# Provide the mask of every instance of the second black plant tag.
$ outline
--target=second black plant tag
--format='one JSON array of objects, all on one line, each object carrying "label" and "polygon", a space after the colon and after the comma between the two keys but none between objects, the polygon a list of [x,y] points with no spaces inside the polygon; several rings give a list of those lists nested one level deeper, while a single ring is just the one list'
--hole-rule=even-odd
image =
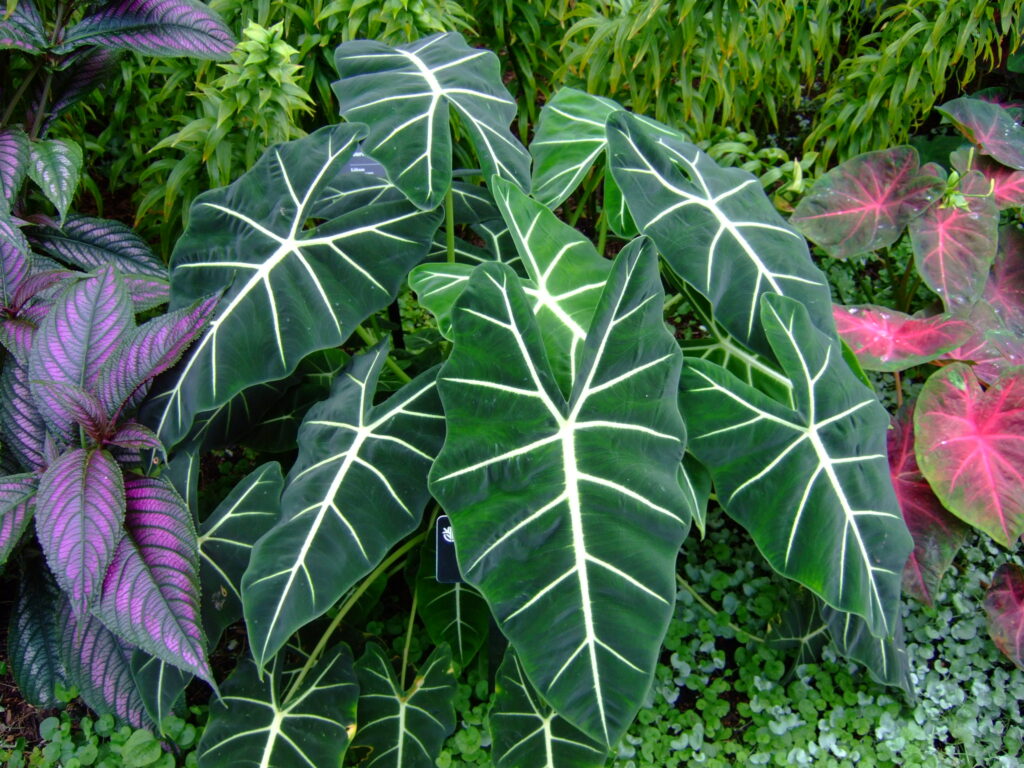
[{"label": "second black plant tag", "polygon": [[435,530],[436,544],[436,580],[440,583],[459,583],[463,581],[456,558],[454,538],[450,521],[447,515],[442,515],[437,518]]}]

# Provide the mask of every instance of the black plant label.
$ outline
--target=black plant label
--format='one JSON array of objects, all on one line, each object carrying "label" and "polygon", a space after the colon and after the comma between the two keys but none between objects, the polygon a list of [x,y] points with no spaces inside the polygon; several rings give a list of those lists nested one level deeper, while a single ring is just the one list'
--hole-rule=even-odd
[{"label": "black plant label", "polygon": [[435,530],[436,546],[436,580],[440,583],[462,583],[462,579],[456,557],[454,538],[449,516],[442,515],[437,518]]}]

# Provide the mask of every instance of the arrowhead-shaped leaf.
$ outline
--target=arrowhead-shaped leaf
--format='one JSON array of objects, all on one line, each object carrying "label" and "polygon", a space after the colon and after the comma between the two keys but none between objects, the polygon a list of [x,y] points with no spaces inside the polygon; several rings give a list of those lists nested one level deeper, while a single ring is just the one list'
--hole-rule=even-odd
[{"label": "arrowhead-shaped leaf", "polygon": [[242,617],[241,583],[243,575],[250,562],[250,556],[254,543],[269,530],[280,517],[280,497],[284,481],[278,462],[269,462],[262,465],[242,479],[201,525],[198,539],[201,561],[202,607],[203,625],[213,648],[225,628]]},{"label": "arrowhead-shaped leaf", "polygon": [[122,534],[122,523],[125,513],[124,483],[119,465],[107,451],[76,448],[69,450],[49,465],[40,478],[36,502],[36,531],[48,563],[62,589],[68,593],[77,615],[81,616],[100,594],[106,572]]},{"label": "arrowhead-shaped leaf", "polygon": [[695,146],[654,131],[641,120],[624,112],[609,117],[608,134],[611,168],[640,231],[652,238],[670,267],[711,301],[718,321],[743,344],[759,353],[772,355],[759,320],[759,299],[763,293],[772,292],[792,297],[807,307],[814,325],[829,334],[833,329],[830,293],[822,273],[812,263],[804,238],[786,224],[763,192],[756,178],[744,170],[721,168]]},{"label": "arrowhead-shaped leaf", "polygon": [[914,548],[907,562],[903,575],[904,591],[930,605],[942,577],[966,538],[969,528],[944,508],[919,469],[914,449],[913,410],[912,405],[898,414],[888,435],[888,451],[891,477],[903,517],[914,541]]},{"label": "arrowhead-shaped leaf", "polygon": [[1024,127],[1017,123],[1005,108],[997,104],[970,97],[961,97],[948,102],[937,108],[939,112],[950,120],[956,128],[984,154],[1011,168],[1024,170]]},{"label": "arrowhead-shaped leaf", "polygon": [[[0,130],[0,210],[9,211],[14,200],[20,189],[28,167],[30,148],[29,139],[21,128],[14,126]],[[3,29],[4,22],[0,18],[0,47],[2,47]]]},{"label": "arrowhead-shaped leaf", "polygon": [[431,471],[431,490],[452,518],[460,565],[466,580],[481,590],[533,683],[558,710],[590,736],[612,745],[632,720],[647,690],[672,610],[674,561],[690,520],[677,478],[686,435],[672,393],[682,358],[661,317],[663,295],[654,252],[648,241],[636,241],[619,254],[587,333],[569,398],[559,391],[529,299],[513,272],[500,264],[480,265],[454,310],[455,346],[438,379],[449,429],[445,445]]},{"label": "arrowhead-shaped leaf", "polygon": [[29,385],[28,367],[9,355],[4,363],[3,372],[0,376],[0,402],[4,402],[4,408],[0,409],[0,439],[6,452],[10,452],[25,471],[41,470],[47,464],[44,451],[47,435],[45,422],[38,410]]},{"label": "arrowhead-shaped leaf", "polygon": [[193,678],[192,674],[182,670],[136,648],[130,659],[131,672],[146,712],[163,733],[163,721],[173,713],[173,709],[187,686]]},{"label": "arrowhead-shaped leaf", "polygon": [[594,741],[555,713],[530,685],[514,652],[510,648],[497,672],[495,700],[490,713],[492,751],[496,768],[602,768],[608,761],[608,751],[603,743]]},{"label": "arrowhead-shaped leaf", "polygon": [[999,567],[993,577],[985,598],[985,608],[988,618],[989,633],[997,647],[1018,667],[1024,669],[1024,569],[1014,563],[1005,563]]},{"label": "arrowhead-shaped leaf", "polygon": [[912,697],[914,688],[909,675],[909,663],[905,646],[902,617],[897,613],[893,637],[875,637],[867,623],[860,616],[836,610],[827,605],[821,605],[820,609],[833,640],[842,655],[865,666],[873,679],[882,684],[900,688]]},{"label": "arrowhead-shaped leaf", "polygon": [[1024,205],[1024,171],[1014,170],[984,156],[973,156],[969,151],[962,149],[950,154],[950,164],[962,175],[974,170],[981,172],[991,186],[995,203],[999,211]]},{"label": "arrowhead-shaped leaf", "polygon": [[779,404],[717,366],[698,360],[688,361],[682,372],[680,402],[692,438],[689,448],[711,473],[722,505],[731,516],[746,527],[773,568],[803,584],[835,607],[864,616],[876,636],[890,636],[895,629],[902,571],[912,543],[899,511],[887,470],[885,440],[888,418],[882,406],[844,363],[838,342],[815,329],[802,305],[789,298],[770,295],[762,301],[762,320],[778,360],[793,383],[794,409]]},{"label": "arrowhead-shaped leaf", "polygon": [[56,685],[67,683],[60,659],[60,638],[57,632],[57,614],[60,591],[43,563],[36,563],[31,572],[25,571],[18,583],[18,598],[11,615],[7,639],[7,655],[10,661],[12,676],[22,696],[35,707],[48,708],[60,706],[55,694]]},{"label": "arrowhead-shaped leaf", "polygon": [[[286,377],[309,352],[339,345],[371,313],[393,301],[410,268],[424,256],[441,213],[425,213],[402,201],[344,209],[332,196],[332,185],[344,178],[343,168],[364,130],[356,125],[327,126],[307,137],[269,149],[254,167],[229,187],[202,194],[193,205],[189,227],[178,242],[172,258],[172,309],[228,287],[208,332],[196,345],[175,383],[155,400],[150,423],[169,447],[184,437],[197,413],[218,407],[249,386]],[[308,220],[319,218],[328,206],[333,216],[313,229],[306,229]]]},{"label": "arrowhead-shaped leaf", "polygon": [[301,688],[286,700],[285,693],[291,677],[282,673],[283,661],[278,657],[270,671],[261,675],[256,665],[249,659],[243,660],[221,687],[221,696],[210,706],[210,718],[198,748],[199,768],[323,768],[340,765],[356,726],[356,707],[359,694],[350,651],[346,645],[340,644],[327,652],[310,673]]},{"label": "arrowhead-shaped leaf", "polygon": [[939,295],[948,311],[970,307],[981,295],[997,249],[999,215],[992,197],[988,195],[990,185],[979,172],[971,172],[963,178],[960,189],[966,196],[966,208],[933,206],[909,224],[915,264],[925,283]]},{"label": "arrowhead-shaped leaf", "polygon": [[1000,378],[984,392],[971,368],[963,364],[952,364],[931,375],[921,391],[915,413],[916,453],[920,468],[944,506],[959,518],[988,534],[1005,547],[1012,549],[1024,531],[1024,371],[1019,369]]},{"label": "arrowhead-shaped leaf", "polygon": [[31,521],[34,509],[37,479],[34,475],[26,474],[0,476],[0,567],[5,563]]},{"label": "arrowhead-shaped leaf", "polygon": [[373,405],[377,381],[389,350],[386,342],[353,359],[334,384],[330,397],[309,411],[299,431],[299,455],[287,479],[281,502],[282,519],[256,543],[242,583],[243,606],[254,659],[264,666],[298,628],[324,613],[344,592],[379,563],[389,549],[417,527],[429,497],[425,477],[444,437],[444,420],[439,409],[434,368],[415,379],[382,404]]},{"label": "arrowhead-shaped leaf", "polygon": [[1014,226],[1005,226],[999,230],[999,245],[997,254],[982,297],[993,309],[1003,326],[1019,336],[1024,337],[1024,234]]},{"label": "arrowhead-shaped leaf", "polygon": [[45,27],[33,0],[18,0],[11,13],[0,13],[0,49],[13,49],[32,54],[42,53],[49,45],[47,39]]},{"label": "arrowhead-shaped leaf", "polygon": [[59,51],[68,51],[84,45],[99,45],[106,48],[127,49],[140,54],[165,57],[182,56],[201,59],[227,59],[236,45],[231,33],[217,15],[197,0],[108,0],[67,31]]},{"label": "arrowhead-shaped leaf", "polygon": [[816,181],[810,193],[801,199],[790,220],[803,234],[836,258],[844,258],[891,245],[901,236],[907,223],[922,212],[941,196],[944,186],[942,179],[921,173],[917,151],[908,145],[861,154],[837,166]]},{"label": "arrowhead-shaped leaf", "polygon": [[367,757],[361,764],[368,768],[433,768],[445,739],[455,728],[454,703],[457,683],[453,674],[450,649],[446,646],[439,646],[422,665],[408,690],[402,690],[386,653],[378,644],[369,642],[363,655],[355,665],[360,687],[359,710],[359,727],[352,745],[353,753],[358,755],[369,749]]},{"label": "arrowhead-shaped leaf", "polygon": [[503,85],[498,58],[489,51],[471,48],[457,32],[446,32],[393,48],[379,41],[357,40],[344,43],[336,49],[335,63],[341,79],[333,84],[344,118],[364,122],[370,126],[363,150],[385,166],[390,180],[416,204],[427,210],[440,206],[451,184],[452,154],[449,109],[454,109],[480,160],[485,179],[497,175],[528,189],[530,156],[507,128],[516,115],[516,104]]},{"label": "arrowhead-shaped leaf", "polygon": [[847,343],[864,370],[887,371],[901,371],[917,365],[933,361],[963,344],[973,334],[973,327],[966,321],[946,314],[920,318],[883,307],[868,305],[846,306],[835,305],[833,309],[839,336]]},{"label": "arrowhead-shaped leaf", "polygon": [[57,209],[61,222],[64,220],[77,188],[83,161],[83,154],[80,146],[71,140],[52,139],[31,141],[27,173]]}]

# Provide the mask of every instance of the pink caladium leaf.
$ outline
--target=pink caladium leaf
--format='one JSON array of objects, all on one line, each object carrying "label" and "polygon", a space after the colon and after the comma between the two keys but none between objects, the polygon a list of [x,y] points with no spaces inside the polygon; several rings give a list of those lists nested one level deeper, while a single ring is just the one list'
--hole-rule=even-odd
[{"label": "pink caladium leaf", "polygon": [[972,335],[973,327],[965,321],[946,315],[918,318],[887,308],[869,305],[846,306],[834,305],[833,310],[839,334],[853,352],[864,369],[879,371],[901,371],[914,366],[932,361],[962,344]]},{"label": "pink caladium leaf", "polygon": [[891,245],[899,238],[908,222],[940,198],[943,188],[942,180],[932,175],[922,175],[917,151],[908,145],[862,154],[837,166],[817,181],[809,194],[803,198],[790,220],[803,234],[836,258],[843,258]]},{"label": "pink caladium leaf", "polygon": [[944,368],[930,377],[921,391],[914,418],[916,441],[915,453],[922,472],[945,507],[962,520],[987,533],[1005,547],[1011,548],[1024,531],[1024,369],[1018,369],[1002,376],[985,392],[970,367],[960,362]]},{"label": "pink caladium leaf", "polygon": [[1000,229],[998,251],[983,294],[984,299],[992,308],[1005,328],[1024,337],[1024,232],[1013,226],[1005,226]]},{"label": "pink caladium leaf", "polygon": [[28,367],[13,357],[8,357],[4,362],[3,372],[0,376],[0,401],[5,404],[0,410],[0,443],[14,456],[24,471],[39,471],[47,465],[44,449],[47,434],[45,421],[37,408],[28,383]]},{"label": "pink caladium leaf", "polygon": [[199,554],[197,537],[188,507],[166,479],[132,475],[125,482],[126,513],[125,520],[126,535],[120,541],[104,580],[102,596],[96,608],[96,615],[118,635],[154,656],[214,683],[206,655],[206,644],[200,620],[199,589]]},{"label": "pink caladium leaf", "polygon": [[989,191],[989,183],[979,172],[973,171],[963,177],[960,188],[963,197],[963,208],[953,204],[945,207],[934,206],[910,222],[909,228],[916,266],[925,283],[940,296],[947,310],[952,312],[969,307],[980,297],[996,254],[998,234],[998,212]]},{"label": "pink caladium leaf", "polygon": [[990,386],[1005,373],[1012,369],[1024,364],[1024,337],[1006,329],[1002,320],[993,307],[985,301],[980,301],[971,308],[969,313],[965,318],[972,327],[973,332],[963,345],[947,353],[940,359],[955,362],[964,362],[970,364],[979,380]]},{"label": "pink caladium leaf", "polygon": [[1017,667],[1024,669],[1024,569],[1015,564],[1005,563],[999,567],[993,577],[985,598],[984,605],[987,614],[989,633],[994,643]]},{"label": "pink caladium leaf", "polygon": [[29,473],[0,477],[0,567],[4,564],[31,520],[34,509],[34,502],[37,484],[37,478]]},{"label": "pink caladium leaf", "polygon": [[106,573],[122,535],[122,523],[125,513],[124,483],[120,467],[107,451],[77,448],[68,451],[57,458],[42,474],[36,499],[36,525],[37,535],[50,567],[62,589],[69,595],[77,615],[82,615],[100,594]]},{"label": "pink caladium leaf", "polygon": [[27,134],[19,127],[13,126],[0,130],[0,209],[9,211],[26,175],[29,155],[29,140]]},{"label": "pink caladium leaf", "polygon": [[965,174],[972,170],[982,173],[990,185],[997,208],[1003,210],[1024,205],[1024,171],[1011,169],[985,156],[972,156],[970,151],[961,149],[950,154],[950,162],[959,173]]},{"label": "pink caladium leaf", "polygon": [[984,154],[1011,168],[1024,170],[1024,128],[1016,122],[1010,112],[1000,105],[979,99],[967,97],[961,97],[948,102],[937,108],[939,112],[949,119],[960,132]]},{"label": "pink caladium leaf", "polygon": [[123,339],[134,327],[133,310],[117,271],[107,266],[70,287],[61,295],[35,335],[29,362],[29,376],[40,410],[54,434],[71,443],[77,435],[73,416],[57,402],[48,399],[42,391],[36,392],[37,382],[50,382],[73,385],[91,391],[98,380],[101,367],[112,356]]},{"label": "pink caladium leaf", "polygon": [[965,540],[969,527],[944,508],[919,469],[914,449],[913,406],[907,406],[898,414],[888,435],[888,454],[891,477],[903,517],[914,541],[914,548],[903,571],[903,591],[930,605],[933,603],[933,595],[942,577]]}]

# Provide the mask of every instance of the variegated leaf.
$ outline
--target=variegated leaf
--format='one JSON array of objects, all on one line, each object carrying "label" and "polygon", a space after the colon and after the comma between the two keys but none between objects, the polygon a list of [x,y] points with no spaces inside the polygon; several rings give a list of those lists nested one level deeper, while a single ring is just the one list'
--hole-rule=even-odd
[{"label": "variegated leaf", "polygon": [[27,174],[40,188],[57,210],[61,221],[65,219],[69,207],[77,189],[83,161],[82,149],[77,143],[66,139],[52,139],[31,141]]}]

